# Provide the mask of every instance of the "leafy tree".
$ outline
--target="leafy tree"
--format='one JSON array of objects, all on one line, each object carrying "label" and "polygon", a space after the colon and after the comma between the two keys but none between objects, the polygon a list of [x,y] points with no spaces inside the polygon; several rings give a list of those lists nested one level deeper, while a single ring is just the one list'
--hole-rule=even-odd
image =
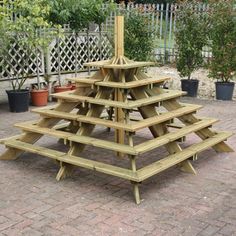
[{"label": "leafy tree", "polygon": [[[7,24],[3,26],[6,33],[0,36],[0,40],[5,40],[4,37],[8,37],[9,43],[16,42],[16,48],[21,52],[18,66],[21,70],[21,80],[19,77],[19,73],[16,72],[17,80],[11,80],[11,83],[14,90],[20,90],[29,75],[28,71],[26,74],[24,70],[29,71],[29,60],[30,56],[36,51],[40,48],[44,48],[47,47],[49,41],[50,41],[53,34],[52,26],[46,19],[48,16],[50,8],[46,0],[5,0],[3,7],[8,7],[7,14],[4,18],[4,20]],[[5,59],[4,62],[8,64],[8,45],[4,44],[4,51],[3,55]],[[39,74],[38,76],[38,85],[39,83]],[[38,58],[36,56],[36,61]]]},{"label": "leafy tree", "polygon": [[199,13],[193,5],[198,3],[196,1],[192,4],[185,3],[181,5],[177,14],[177,24],[175,36],[176,44],[178,53],[176,62],[177,66],[177,70],[179,71],[181,77],[187,77],[189,80],[193,71],[197,69],[201,66],[203,62],[202,49],[207,43],[206,31],[208,22],[208,17],[207,12],[199,11]]},{"label": "leafy tree", "polygon": [[150,56],[154,48],[152,32],[151,31],[147,26],[148,17],[138,13],[138,11],[132,11],[128,13],[126,13],[125,20],[125,52],[126,56],[132,59],[139,60],[141,61],[150,59]]},{"label": "leafy tree", "polygon": [[209,32],[210,44],[212,51],[212,58],[209,65],[210,72],[209,75],[210,77],[215,78],[223,82],[227,82],[232,79],[236,70],[236,21],[234,5],[234,0],[224,0],[226,1],[219,2],[211,7],[211,13],[210,11],[211,16],[210,18],[211,22],[211,26]]},{"label": "leafy tree", "polygon": [[85,28],[88,28],[90,23],[94,22],[100,26],[106,19],[112,9],[113,5],[111,1],[106,1],[106,8],[103,7],[105,0],[79,0],[81,1],[75,0],[50,0],[51,12],[50,10],[49,19],[50,21],[61,25],[65,24],[69,24],[71,28],[77,31],[81,30]]}]

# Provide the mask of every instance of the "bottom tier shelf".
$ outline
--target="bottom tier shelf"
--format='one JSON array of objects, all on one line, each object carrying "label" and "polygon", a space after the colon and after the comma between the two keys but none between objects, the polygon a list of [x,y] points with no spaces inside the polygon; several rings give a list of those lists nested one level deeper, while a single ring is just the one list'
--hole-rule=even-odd
[{"label": "bottom tier shelf", "polygon": [[118,177],[126,179],[137,182],[140,182],[175,165],[176,165],[192,157],[200,152],[221,142],[232,136],[232,132],[222,132],[218,133],[212,137],[192,145],[185,149],[180,152],[170,155],[160,160],[138,170],[134,172],[134,171],[127,169],[95,161],[80,157],[68,155],[67,153],[62,152],[43,147],[38,146],[27,143],[17,140],[6,140],[4,144],[8,147],[17,149],[32,153],[38,154],[44,156],[66,163],[70,164],[84,168],[90,169]]}]

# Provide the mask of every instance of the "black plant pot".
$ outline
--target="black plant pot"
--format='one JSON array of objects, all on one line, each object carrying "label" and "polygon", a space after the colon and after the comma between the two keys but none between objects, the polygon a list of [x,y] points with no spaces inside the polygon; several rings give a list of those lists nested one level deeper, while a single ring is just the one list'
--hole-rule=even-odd
[{"label": "black plant pot", "polygon": [[197,96],[198,88],[199,81],[194,79],[189,80],[187,79],[182,79],[181,82],[181,87],[182,91],[186,91],[187,92],[187,96],[194,97],[196,97]]},{"label": "black plant pot", "polygon": [[29,90],[21,90],[17,91],[11,90],[7,90],[6,92],[8,96],[9,107],[11,112],[23,112],[28,111],[29,105]]},{"label": "black plant pot", "polygon": [[216,90],[216,99],[219,100],[232,100],[234,88],[235,83],[233,82],[215,82]]}]

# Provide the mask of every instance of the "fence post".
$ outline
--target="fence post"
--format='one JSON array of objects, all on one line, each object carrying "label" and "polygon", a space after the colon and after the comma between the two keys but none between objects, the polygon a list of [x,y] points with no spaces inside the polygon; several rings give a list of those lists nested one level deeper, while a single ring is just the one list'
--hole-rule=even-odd
[{"label": "fence post", "polygon": [[[87,62],[91,61],[90,60],[90,50],[89,35],[89,29],[86,30],[87,42],[87,50],[88,60],[87,58],[88,61]],[[90,75],[91,74],[90,67],[88,67],[88,75]]]},{"label": "fence post", "polygon": [[60,51],[60,39],[58,36],[56,40],[57,50],[57,55],[58,69],[58,78],[59,86],[61,86],[61,60],[60,56],[61,58]]},{"label": "fence post", "polygon": [[168,19],[169,7],[169,3],[167,3],[166,6],[165,23],[166,25],[165,26],[164,41],[164,64],[165,64],[168,58],[167,46],[167,42],[168,28]]},{"label": "fence post", "polygon": [[76,31],[77,32],[73,32],[74,37],[75,41],[74,46],[75,44],[74,50],[75,48],[75,77],[77,77],[78,69],[78,32]]},{"label": "fence post", "polygon": [[[51,74],[51,55],[50,57],[51,44],[49,44],[47,48],[45,49],[47,50],[43,50],[44,63],[45,68],[44,69],[44,75],[50,76]],[[51,82],[49,78],[48,85],[48,93],[49,91],[48,101],[51,102],[52,100],[51,94],[52,92],[52,80]]]}]

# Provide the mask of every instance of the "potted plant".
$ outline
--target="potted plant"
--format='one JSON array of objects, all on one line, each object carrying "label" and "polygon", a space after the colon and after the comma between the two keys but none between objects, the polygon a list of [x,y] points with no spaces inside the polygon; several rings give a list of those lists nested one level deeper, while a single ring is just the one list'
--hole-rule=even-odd
[{"label": "potted plant", "polygon": [[[9,108],[11,112],[24,112],[28,110],[29,104],[29,89],[23,89],[23,86],[27,78],[25,68],[25,61],[26,59],[23,48],[19,48],[19,43],[18,39],[12,30],[12,25],[13,21],[11,19],[11,12],[9,7],[4,3],[0,7],[0,45],[1,45],[0,49],[0,53],[3,59],[2,64],[5,68],[6,73],[12,88],[11,90],[6,90],[8,97],[9,104]],[[15,44],[13,51],[18,49],[19,56],[18,61],[19,63],[13,67],[11,62],[11,58],[9,54],[9,50],[13,47],[13,41]]]},{"label": "potted plant", "polygon": [[17,0],[13,2],[14,6],[14,13],[20,15],[15,21],[14,27],[14,31],[20,34],[25,35],[24,40],[20,41],[22,47],[27,47],[28,57],[34,55],[36,63],[37,77],[37,84],[33,86],[30,93],[31,97],[32,105],[39,106],[43,106],[47,105],[48,97],[48,88],[41,85],[45,84],[40,82],[40,72],[39,68],[40,66],[40,62],[39,57],[48,46],[49,43],[56,31],[54,30],[53,25],[48,22],[48,16],[50,11],[50,7],[45,0]]},{"label": "potted plant", "polygon": [[[176,27],[175,40],[177,48],[177,56],[176,63],[177,69],[181,77],[181,86],[182,90],[187,92],[187,96],[196,97],[197,95],[199,81],[192,78],[192,73],[200,67],[202,66],[204,60],[203,59],[202,51],[203,47],[207,45],[206,28],[208,21],[207,12],[201,11],[195,7],[197,3],[196,0],[190,4],[186,2],[180,5],[177,14],[177,23]],[[184,77],[188,77],[185,80]]]},{"label": "potted plant", "polygon": [[234,82],[231,81],[234,77],[236,69],[236,19],[234,5],[235,4],[233,0],[226,0],[218,3],[212,6],[210,21],[211,19],[211,27],[209,31],[209,38],[210,46],[212,50],[212,57],[209,64],[209,77],[213,78],[217,80],[215,83],[216,89],[216,99],[223,100],[232,100],[233,93],[234,89]]}]

